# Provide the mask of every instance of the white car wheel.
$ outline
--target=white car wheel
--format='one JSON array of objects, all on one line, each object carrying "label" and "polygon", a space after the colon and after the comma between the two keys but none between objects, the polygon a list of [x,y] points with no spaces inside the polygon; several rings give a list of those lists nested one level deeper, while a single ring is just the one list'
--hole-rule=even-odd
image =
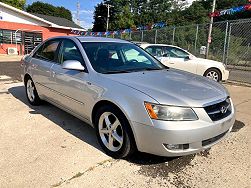
[{"label": "white car wheel", "polygon": [[204,76],[217,82],[221,81],[221,74],[219,70],[212,68],[213,69],[209,69],[205,72]]}]

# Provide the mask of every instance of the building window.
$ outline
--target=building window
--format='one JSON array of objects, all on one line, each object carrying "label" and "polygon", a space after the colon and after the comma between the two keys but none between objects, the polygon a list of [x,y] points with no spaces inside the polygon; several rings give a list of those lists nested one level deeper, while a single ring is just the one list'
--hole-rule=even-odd
[{"label": "building window", "polygon": [[15,31],[9,30],[0,30],[0,43],[11,44],[21,44],[22,42],[22,35],[20,31],[15,33]]},{"label": "building window", "polygon": [[3,34],[1,29],[0,31],[0,44],[4,43],[3,42]]}]

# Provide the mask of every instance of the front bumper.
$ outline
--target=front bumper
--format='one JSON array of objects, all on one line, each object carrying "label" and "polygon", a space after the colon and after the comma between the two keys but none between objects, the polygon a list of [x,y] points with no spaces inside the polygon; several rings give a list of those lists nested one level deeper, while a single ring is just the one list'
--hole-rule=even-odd
[{"label": "front bumper", "polygon": [[[209,119],[203,118],[196,121],[166,121],[152,120],[153,125],[150,126],[135,122],[131,122],[134,130],[136,143],[139,151],[153,154],[161,156],[179,156],[191,154],[207,149],[211,147],[221,141],[230,132],[235,121],[235,113],[233,108],[232,114],[225,118],[216,122],[209,121]],[[175,144],[186,145],[187,148],[171,150],[166,147],[167,144]]]},{"label": "front bumper", "polygon": [[228,80],[229,76],[229,71],[225,69],[222,71],[222,81],[224,81]]}]

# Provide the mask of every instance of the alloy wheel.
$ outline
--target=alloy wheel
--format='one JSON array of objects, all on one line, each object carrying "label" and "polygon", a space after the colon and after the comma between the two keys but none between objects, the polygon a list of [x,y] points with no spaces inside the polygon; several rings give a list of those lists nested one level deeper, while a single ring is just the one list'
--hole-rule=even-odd
[{"label": "alloy wheel", "polygon": [[218,81],[219,79],[219,74],[217,72],[213,71],[209,71],[206,76],[206,77],[211,79],[215,81]]},{"label": "alloy wheel", "polygon": [[113,113],[109,112],[105,112],[100,116],[99,120],[98,129],[99,129],[99,133],[101,140],[106,147],[111,151],[115,152],[119,150],[122,147],[123,143],[123,131],[122,126],[119,120]]},{"label": "alloy wheel", "polygon": [[35,98],[35,88],[33,84],[32,80],[29,79],[27,82],[26,88],[27,92],[27,95],[30,101],[33,102],[34,102]]}]

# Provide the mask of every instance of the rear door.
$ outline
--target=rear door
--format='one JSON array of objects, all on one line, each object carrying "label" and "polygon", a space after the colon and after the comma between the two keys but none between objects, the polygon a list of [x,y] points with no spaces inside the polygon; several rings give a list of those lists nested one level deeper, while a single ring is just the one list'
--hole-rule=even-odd
[{"label": "rear door", "polygon": [[165,57],[164,54],[163,47],[161,46],[150,46],[145,49],[145,50],[160,61],[163,64],[167,66],[172,67],[170,64],[170,59],[169,57]]},{"label": "rear door", "polygon": [[[86,106],[87,101],[90,101],[91,95],[91,90],[87,89],[90,87],[89,79],[89,75],[84,61],[81,53],[75,42],[69,39],[64,39],[61,44],[60,48],[57,62],[53,65],[51,69],[52,77],[52,88],[55,92],[56,96],[53,101],[78,115],[86,119],[87,119],[87,111]],[[76,60],[80,62],[86,68],[85,71],[71,70],[63,69],[62,66],[63,62],[67,60]]]},{"label": "rear door", "polygon": [[51,71],[50,73],[51,68],[56,61],[57,53],[59,46],[60,40],[58,39],[53,39],[55,40],[50,40],[45,42],[42,46],[40,46],[33,56],[30,62],[31,71],[32,75],[32,78],[40,95],[43,95],[49,98],[53,97],[52,88]]}]

